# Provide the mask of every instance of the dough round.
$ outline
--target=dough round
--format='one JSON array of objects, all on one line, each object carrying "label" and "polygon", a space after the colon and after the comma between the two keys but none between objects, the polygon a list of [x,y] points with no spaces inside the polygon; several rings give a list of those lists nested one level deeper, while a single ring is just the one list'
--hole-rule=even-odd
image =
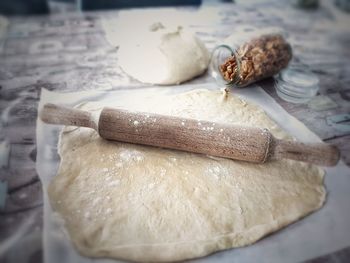
[{"label": "dough round", "polygon": [[147,32],[143,32],[138,38],[132,37],[130,41],[122,43],[118,52],[119,64],[124,71],[128,74],[141,82],[148,83],[165,85],[178,84],[191,79],[203,73],[207,68],[209,61],[209,54],[203,43],[193,34],[188,32],[180,27],[174,28],[165,28],[162,24],[158,23],[152,25]]},{"label": "dough round", "polygon": [[[315,166],[290,160],[272,161],[261,165],[189,153],[102,140],[92,129],[67,127],[62,131],[59,146],[59,152],[61,159],[58,175],[50,183],[48,191],[52,206],[62,216],[71,239],[79,252],[86,256],[118,258],[135,261],[175,261],[204,256],[219,250],[248,245],[320,208],[325,200],[325,190],[323,184],[324,171]],[[286,134],[259,108],[231,95],[224,100],[221,93],[216,91],[198,90],[178,95],[164,97],[161,104],[151,100],[147,103],[134,105],[133,110],[140,110],[213,121],[262,127],[267,127],[277,138],[289,138]],[[86,109],[96,109],[101,106],[95,103],[88,103],[82,107]]]}]

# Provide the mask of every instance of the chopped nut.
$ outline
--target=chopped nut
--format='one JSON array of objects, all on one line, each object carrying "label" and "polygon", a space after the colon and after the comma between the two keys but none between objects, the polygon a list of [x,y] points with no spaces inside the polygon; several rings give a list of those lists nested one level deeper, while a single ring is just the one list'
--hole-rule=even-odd
[{"label": "chopped nut", "polygon": [[[290,46],[281,35],[275,34],[277,35],[265,35],[255,38],[244,44],[236,51],[237,55],[237,62],[234,56],[229,56],[219,68],[222,75],[226,81],[231,82],[235,80],[235,84],[238,86],[244,86],[262,79],[268,77],[272,76],[287,66],[292,56],[291,48]],[[240,65],[236,65],[238,60]]]}]

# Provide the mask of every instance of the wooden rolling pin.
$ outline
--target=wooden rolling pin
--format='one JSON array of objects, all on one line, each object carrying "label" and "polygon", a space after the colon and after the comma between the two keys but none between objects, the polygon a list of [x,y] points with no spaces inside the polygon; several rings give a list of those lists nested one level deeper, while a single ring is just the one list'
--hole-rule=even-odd
[{"label": "wooden rolling pin", "polygon": [[110,108],[104,108],[99,117],[98,124],[90,112],[51,104],[45,104],[40,114],[42,121],[52,124],[87,127],[95,129],[101,137],[106,139],[180,150],[257,163],[263,163],[268,160],[286,158],[315,164],[323,166],[333,166],[337,164],[340,156],[338,149],[334,146],[323,143],[311,144],[276,139],[267,129],[237,126],[222,123],[218,123],[140,112],[131,112],[126,110]]}]

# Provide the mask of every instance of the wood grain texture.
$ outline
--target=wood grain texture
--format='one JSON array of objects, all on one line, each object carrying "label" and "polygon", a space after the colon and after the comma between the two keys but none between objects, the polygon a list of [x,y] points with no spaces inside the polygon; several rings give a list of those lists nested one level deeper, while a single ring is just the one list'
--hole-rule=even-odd
[{"label": "wood grain texture", "polygon": [[39,116],[41,120],[47,123],[52,124],[71,126],[88,127],[97,130],[96,122],[94,121],[92,116],[90,112],[84,111],[78,109],[70,108],[50,103],[44,105],[43,109],[39,112]]},{"label": "wood grain texture", "polygon": [[265,162],[267,158],[271,139],[271,135],[266,129],[228,125],[224,123],[216,123],[156,114],[136,112],[132,112],[125,110],[109,108],[104,108],[101,113],[98,126],[98,130],[101,137],[112,140],[148,145],[216,156],[258,163]]},{"label": "wood grain texture", "polygon": [[91,113],[81,110],[48,103],[44,105],[39,115],[42,121],[51,124],[86,127],[97,130],[102,138],[118,141],[192,152],[256,163],[263,163],[271,158],[279,159],[286,158],[326,166],[335,166],[339,160],[339,150],[334,146],[323,143],[313,144],[306,144],[293,141],[277,140],[267,129],[226,124],[150,113],[140,112],[133,112],[121,109],[111,108],[104,108],[99,116],[98,125],[94,120]]},{"label": "wood grain texture", "polygon": [[337,147],[333,145],[322,143],[308,144],[292,141],[280,140],[274,139],[274,148],[272,151],[273,157],[280,159],[284,158],[291,159],[299,161],[306,162],[322,166],[333,166],[337,164],[340,157],[340,153]]}]

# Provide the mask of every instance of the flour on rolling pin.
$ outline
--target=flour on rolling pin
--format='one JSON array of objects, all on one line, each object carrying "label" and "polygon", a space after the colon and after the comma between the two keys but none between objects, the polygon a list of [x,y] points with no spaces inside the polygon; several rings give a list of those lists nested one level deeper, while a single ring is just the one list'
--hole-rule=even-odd
[{"label": "flour on rolling pin", "polygon": [[[267,129],[229,124],[225,123],[201,120],[143,112],[138,112],[108,107],[104,107],[101,112],[97,124],[91,113],[52,104],[46,104],[40,113],[41,119],[48,123],[80,126],[95,129],[101,137],[110,140],[153,146],[211,155],[221,157],[258,163],[262,163],[273,158],[287,158],[327,166],[334,166],[339,161],[339,151],[333,146],[322,143],[310,145],[289,141],[276,139]],[[228,94],[224,94],[224,101]]]}]

